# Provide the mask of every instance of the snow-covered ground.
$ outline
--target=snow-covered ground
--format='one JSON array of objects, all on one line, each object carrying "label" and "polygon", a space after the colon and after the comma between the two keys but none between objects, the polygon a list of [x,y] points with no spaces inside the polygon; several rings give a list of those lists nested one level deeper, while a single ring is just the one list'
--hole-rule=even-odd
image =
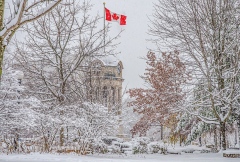
[{"label": "snow-covered ground", "polygon": [[44,154],[35,153],[31,154],[25,154],[27,155],[19,154],[12,154],[8,155],[4,154],[0,154],[0,162],[239,162],[240,160],[239,158],[225,158],[219,153],[213,154],[215,153],[198,154],[192,153],[194,154],[187,154],[177,155],[169,154],[171,155],[153,154],[129,155],[113,155],[109,154],[105,155],[92,155],[82,156],[71,154],[60,155],[56,154]]}]

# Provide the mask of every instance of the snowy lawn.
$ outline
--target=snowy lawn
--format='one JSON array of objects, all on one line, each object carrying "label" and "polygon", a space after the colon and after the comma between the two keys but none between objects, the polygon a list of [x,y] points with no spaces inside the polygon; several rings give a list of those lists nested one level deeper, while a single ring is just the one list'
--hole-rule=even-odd
[{"label": "snowy lawn", "polygon": [[152,154],[130,155],[114,155],[110,154],[102,155],[94,155],[80,156],[72,154],[66,154],[62,155],[54,154],[43,154],[36,153],[32,154],[28,154],[24,155],[20,154],[9,154],[11,155],[0,154],[0,162],[239,162],[240,160],[239,158],[224,158],[222,154],[218,153],[214,154],[215,153],[202,154],[193,153],[188,154],[176,155],[169,154],[171,155]]}]

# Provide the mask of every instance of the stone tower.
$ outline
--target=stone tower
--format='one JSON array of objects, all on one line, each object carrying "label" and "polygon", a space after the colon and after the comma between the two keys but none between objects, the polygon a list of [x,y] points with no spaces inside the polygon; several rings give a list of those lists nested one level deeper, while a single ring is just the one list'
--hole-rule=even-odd
[{"label": "stone tower", "polygon": [[95,60],[91,62],[91,65],[88,72],[90,77],[89,78],[89,97],[88,97],[91,101],[92,102],[96,103],[100,103],[108,107],[109,111],[115,112],[117,116],[121,114],[122,88],[122,81],[123,83],[122,72],[123,66],[122,62],[113,57],[108,56],[107,58],[103,59],[95,59]]}]

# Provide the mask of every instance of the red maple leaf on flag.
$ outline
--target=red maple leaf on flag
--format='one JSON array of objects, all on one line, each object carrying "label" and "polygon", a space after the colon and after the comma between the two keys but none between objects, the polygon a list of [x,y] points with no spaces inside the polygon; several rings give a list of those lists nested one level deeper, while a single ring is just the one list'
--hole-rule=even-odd
[{"label": "red maple leaf on flag", "polygon": [[114,20],[118,20],[119,18],[119,17],[115,12],[112,16],[112,17]]},{"label": "red maple leaf on flag", "polygon": [[121,15],[120,21],[120,25],[126,25],[126,20],[127,16],[123,15]]}]

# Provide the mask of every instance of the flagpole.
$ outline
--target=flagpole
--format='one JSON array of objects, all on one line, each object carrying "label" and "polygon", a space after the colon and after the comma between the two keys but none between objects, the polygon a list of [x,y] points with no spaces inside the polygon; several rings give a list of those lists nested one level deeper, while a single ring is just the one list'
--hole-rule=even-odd
[{"label": "flagpole", "polygon": [[103,36],[104,38],[104,55],[105,53],[105,18],[106,20],[105,15],[106,17],[105,8],[105,4],[107,3],[103,2],[104,10],[104,20],[103,18],[104,24],[104,32]]}]

